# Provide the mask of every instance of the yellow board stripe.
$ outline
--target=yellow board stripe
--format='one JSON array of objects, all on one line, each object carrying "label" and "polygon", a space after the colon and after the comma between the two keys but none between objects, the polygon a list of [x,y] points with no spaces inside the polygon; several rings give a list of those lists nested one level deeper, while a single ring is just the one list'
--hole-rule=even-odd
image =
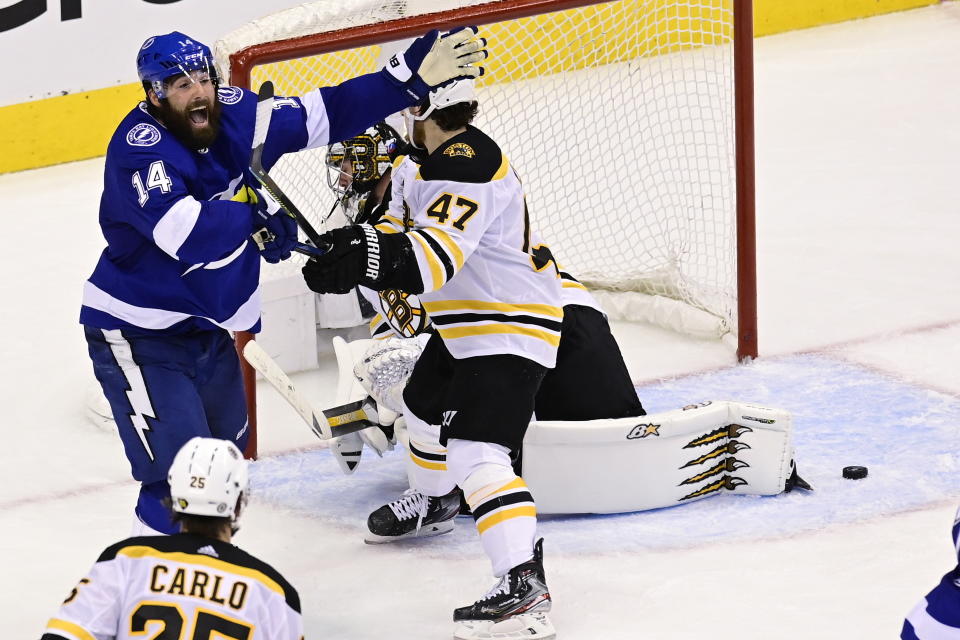
[{"label": "yellow board stripe", "polygon": [[445,328],[437,326],[439,332],[443,338],[455,339],[480,335],[503,334],[517,334],[545,341],[552,346],[559,347],[560,335],[555,334],[542,330],[513,325],[496,323],[497,324],[475,325]]},{"label": "yellow board stripe", "polygon": [[75,636],[80,640],[97,640],[92,634],[85,629],[71,622],[61,619],[51,618],[46,626],[48,630],[64,631]]},{"label": "yellow board stripe", "polygon": [[536,509],[534,505],[528,506],[520,506],[494,513],[477,522],[477,528],[480,535],[490,528],[507,520],[518,517],[536,517]]},{"label": "yellow board stripe", "polygon": [[531,313],[559,318],[563,317],[562,308],[554,306],[541,304],[516,304],[471,300],[440,300],[436,301],[421,301],[429,313],[434,313],[446,311],[460,311],[464,310],[518,312]]},{"label": "yellow board stripe", "polygon": [[419,466],[427,469],[443,471],[447,471],[447,465],[443,463],[428,461],[422,459],[417,457],[411,453],[410,457],[413,462]]},{"label": "yellow board stripe", "polygon": [[463,253],[459,246],[445,231],[437,229],[420,229],[420,233],[428,233],[447,249],[448,252],[455,262],[455,268],[458,272],[462,267],[465,260]]},{"label": "yellow board stripe", "polygon": [[187,564],[207,566],[230,574],[244,576],[256,580],[276,593],[285,596],[284,589],[275,581],[260,571],[240,566],[207,556],[180,552],[162,552],[147,546],[129,546],[118,551],[118,555],[134,558],[150,557]]},{"label": "yellow board stripe", "polygon": [[407,235],[416,239],[423,249],[427,260],[433,282],[433,286],[429,289],[424,289],[430,291],[439,289],[445,282],[444,273],[444,269],[439,259],[434,252],[425,239],[416,232],[412,232]]},{"label": "yellow board stripe", "polygon": [[[611,63],[632,58],[664,54],[699,46],[690,42],[691,34],[702,33],[702,44],[711,45],[729,39],[730,24],[717,25],[711,17],[730,0],[712,0],[701,7],[659,8],[663,18],[624,22],[605,30],[592,46],[576,48],[573,61],[551,63],[542,48],[526,45],[552,21],[564,24],[567,34],[559,36],[557,48],[591,31],[586,26],[603,18],[597,13],[611,10],[604,5],[598,10],[571,9],[510,22],[514,25],[527,25],[531,28],[513,34],[503,22],[485,26],[491,58],[484,63],[488,70],[480,80],[480,86],[502,84],[532,77],[527,71],[533,66],[532,76],[548,76],[559,72],[563,63],[568,71],[586,67],[598,50],[623,52],[606,61]],[[0,107],[0,173],[27,169],[102,155],[117,124],[144,94],[139,81],[123,85]],[[930,5],[938,4],[939,0],[807,0],[803,2],[776,0],[756,0],[754,5],[755,37]],[[302,95],[316,86],[331,86],[362,73],[377,71],[381,46],[377,45],[288,61],[261,65],[254,68],[250,84],[255,88],[267,77],[277,81],[277,95]],[[630,15],[643,15],[638,0],[631,0],[626,7]],[[650,42],[649,49],[636,53],[628,41]],[[667,25],[681,23],[689,27],[668,32]],[[631,38],[624,31],[639,28],[641,33]],[[309,78],[309,83],[298,84],[292,78]]]}]

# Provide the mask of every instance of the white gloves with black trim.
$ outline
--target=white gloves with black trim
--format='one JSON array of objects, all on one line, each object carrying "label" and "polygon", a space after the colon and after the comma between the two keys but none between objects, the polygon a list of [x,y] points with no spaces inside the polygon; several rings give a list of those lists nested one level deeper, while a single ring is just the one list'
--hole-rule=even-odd
[{"label": "white gloves with black trim", "polygon": [[414,41],[405,51],[392,56],[383,69],[398,82],[405,85],[409,93],[418,100],[426,96],[431,89],[456,78],[473,78],[483,75],[484,67],[473,64],[485,60],[489,55],[485,48],[487,40],[477,36],[478,29],[472,26],[451,31],[442,35],[436,30],[432,30]]}]

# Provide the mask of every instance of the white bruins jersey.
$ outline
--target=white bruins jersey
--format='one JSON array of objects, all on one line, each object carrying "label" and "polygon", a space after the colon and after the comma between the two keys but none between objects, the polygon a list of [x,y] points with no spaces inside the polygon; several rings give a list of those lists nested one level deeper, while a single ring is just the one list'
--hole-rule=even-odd
[{"label": "white bruins jersey", "polygon": [[392,179],[390,208],[378,229],[385,232],[405,230],[414,251],[425,291],[418,297],[454,359],[507,353],[525,357],[551,369],[555,364],[563,315],[559,272],[547,246],[537,242],[532,231],[519,178],[496,143],[477,128],[468,125],[467,131],[451,138],[435,150],[419,167],[409,159],[398,162]]},{"label": "white bruins jersey", "polygon": [[151,638],[194,638],[232,640],[302,640],[303,635],[299,599],[296,591],[276,570],[231,544],[192,534],[129,538],[106,549],[88,574],[79,582],[47,625],[42,640],[119,640]]}]

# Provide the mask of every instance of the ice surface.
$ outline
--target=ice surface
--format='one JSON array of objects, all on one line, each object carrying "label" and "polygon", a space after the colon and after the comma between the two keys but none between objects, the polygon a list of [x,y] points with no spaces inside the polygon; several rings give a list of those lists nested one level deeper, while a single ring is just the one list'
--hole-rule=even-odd
[{"label": "ice surface", "polygon": [[[773,498],[726,497],[643,514],[545,519],[546,557],[559,637],[569,640],[647,638],[836,639],[896,637],[903,615],[955,562],[948,532],[960,493],[960,366],[960,266],[957,173],[960,162],[960,82],[960,5],[951,1],[931,8],[757,40],[756,53],[760,361],[735,369],[726,347],[618,322],[615,329],[645,403],[652,410],[670,409],[692,400],[729,398],[781,406],[794,411],[799,468],[818,490]],[[103,244],[96,223],[103,160],[0,176],[6,223],[1,286],[4,369],[0,379],[4,450],[0,472],[0,547],[4,552],[2,637],[38,638],[46,620],[104,546],[127,534],[136,490],[115,435],[93,429],[83,418],[82,399],[93,379],[77,317],[81,286]],[[237,542],[279,568],[301,590],[308,638],[449,638],[451,609],[480,596],[490,584],[486,560],[467,525],[451,535],[401,546],[366,546],[359,535],[368,509],[403,487],[398,455],[364,461],[357,476],[344,478],[282,399],[262,387],[262,459],[254,471],[256,494]],[[320,406],[332,402],[336,373],[328,360],[320,370],[293,376]],[[841,466],[866,463],[870,478],[856,482],[839,479]]]}]

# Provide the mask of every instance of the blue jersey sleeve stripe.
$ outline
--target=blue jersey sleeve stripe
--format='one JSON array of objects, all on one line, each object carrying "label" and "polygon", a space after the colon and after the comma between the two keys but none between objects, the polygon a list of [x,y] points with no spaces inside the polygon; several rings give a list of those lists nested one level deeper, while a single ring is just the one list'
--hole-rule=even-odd
[{"label": "blue jersey sleeve stripe", "polygon": [[201,211],[201,205],[192,196],[187,196],[177,201],[159,220],[153,230],[153,238],[156,245],[169,255],[176,259],[181,247],[195,227]]}]

